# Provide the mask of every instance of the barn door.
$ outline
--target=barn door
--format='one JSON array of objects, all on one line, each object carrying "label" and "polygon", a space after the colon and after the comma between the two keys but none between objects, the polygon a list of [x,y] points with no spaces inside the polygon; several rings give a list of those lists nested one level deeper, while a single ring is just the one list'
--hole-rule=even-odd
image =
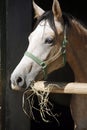
[{"label": "barn door", "polygon": [[[5,105],[3,105],[4,107],[3,111],[4,115],[3,116],[3,120],[2,129],[9,130],[29,130],[30,128],[30,121],[24,113],[21,106],[22,106],[22,93],[13,91],[10,88],[10,77],[11,73],[19,62],[28,45],[28,36],[32,28],[32,4],[31,0],[6,0],[8,1],[2,0],[4,4],[4,14],[2,14],[2,16],[4,19],[4,23],[3,27],[4,29],[2,41],[2,67],[3,69],[2,74],[3,72],[2,76],[4,80],[3,83],[4,83],[3,85],[4,91],[5,89],[3,100]],[[5,32],[5,36],[4,34]]]}]

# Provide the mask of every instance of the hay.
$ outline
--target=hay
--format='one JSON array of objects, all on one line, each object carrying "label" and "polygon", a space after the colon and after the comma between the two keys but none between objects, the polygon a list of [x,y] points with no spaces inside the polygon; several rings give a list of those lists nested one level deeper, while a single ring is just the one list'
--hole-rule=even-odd
[{"label": "hay", "polygon": [[[26,90],[23,94],[22,102],[22,106],[23,110],[27,116],[34,119],[35,121],[36,119],[34,115],[33,110],[35,110],[39,112],[42,120],[47,123],[47,122],[51,122],[50,121],[47,117],[51,117],[55,119],[59,125],[59,122],[57,118],[59,116],[58,114],[54,114],[52,111],[53,109],[53,105],[49,100],[49,95],[52,90],[52,87],[48,87],[50,86],[44,88],[44,91],[39,91],[33,87],[34,85],[34,84],[33,82],[30,86],[31,89]],[[38,103],[39,108],[38,109],[35,105],[35,102],[34,98],[36,95]],[[27,107],[28,105],[28,107],[29,108],[27,112]],[[26,102],[29,104],[26,105],[25,101]]]}]

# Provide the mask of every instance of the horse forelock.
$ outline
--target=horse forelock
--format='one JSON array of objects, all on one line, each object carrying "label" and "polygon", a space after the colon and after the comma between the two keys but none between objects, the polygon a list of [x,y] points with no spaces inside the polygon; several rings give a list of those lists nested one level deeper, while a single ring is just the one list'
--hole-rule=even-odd
[{"label": "horse forelock", "polygon": [[37,20],[35,25],[34,28],[34,29],[38,26],[40,22],[44,20],[47,21],[48,21],[49,24],[51,28],[55,33],[57,36],[57,30],[55,25],[54,16],[52,12],[53,11],[48,11],[46,12],[42,15],[40,16],[38,20]]}]

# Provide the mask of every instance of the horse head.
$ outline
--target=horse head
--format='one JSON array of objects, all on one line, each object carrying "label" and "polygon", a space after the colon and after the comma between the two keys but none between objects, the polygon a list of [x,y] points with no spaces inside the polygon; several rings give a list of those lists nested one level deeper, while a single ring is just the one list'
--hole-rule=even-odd
[{"label": "horse head", "polygon": [[65,48],[61,47],[61,43],[66,43],[64,39],[64,25],[62,16],[62,12],[58,1],[57,0],[53,0],[52,10],[46,12],[42,9],[33,1],[33,5],[35,12],[35,17],[37,18],[37,22],[35,27],[33,31],[29,36],[28,38],[29,42],[29,45],[23,57],[20,62],[15,69],[11,75],[11,84],[12,89],[16,89],[18,90],[24,88],[24,84],[26,84],[26,88],[28,88],[31,82],[34,81],[39,80],[46,79],[47,75],[53,71],[63,66],[63,55],[64,49]]}]

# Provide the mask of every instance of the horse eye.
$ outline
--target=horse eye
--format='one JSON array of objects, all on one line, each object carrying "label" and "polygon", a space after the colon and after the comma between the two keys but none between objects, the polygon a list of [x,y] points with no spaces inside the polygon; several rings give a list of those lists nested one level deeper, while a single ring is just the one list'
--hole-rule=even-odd
[{"label": "horse eye", "polygon": [[45,41],[46,44],[52,44],[54,40],[53,38],[47,38]]}]

